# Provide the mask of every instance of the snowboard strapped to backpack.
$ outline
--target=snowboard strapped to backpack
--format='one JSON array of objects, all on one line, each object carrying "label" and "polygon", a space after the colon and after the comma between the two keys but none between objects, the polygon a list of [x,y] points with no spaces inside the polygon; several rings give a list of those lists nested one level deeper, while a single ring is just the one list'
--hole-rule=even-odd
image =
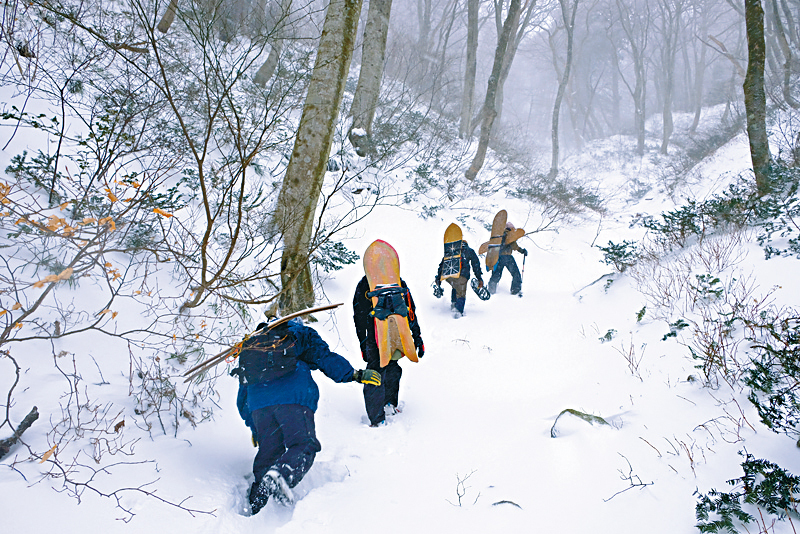
[{"label": "snowboard strapped to backpack", "polygon": [[382,285],[376,286],[375,290],[368,292],[367,297],[377,297],[377,302],[370,313],[370,315],[379,320],[384,320],[390,315],[395,314],[404,317],[408,317],[409,308],[406,302],[408,291],[409,290],[398,285]]},{"label": "snowboard strapped to backpack", "polygon": [[259,330],[243,342],[238,358],[238,366],[229,372],[233,376],[238,376],[241,385],[264,383],[284,376],[295,370],[297,365],[296,341],[293,335],[288,331],[288,325],[284,323],[271,330]]}]

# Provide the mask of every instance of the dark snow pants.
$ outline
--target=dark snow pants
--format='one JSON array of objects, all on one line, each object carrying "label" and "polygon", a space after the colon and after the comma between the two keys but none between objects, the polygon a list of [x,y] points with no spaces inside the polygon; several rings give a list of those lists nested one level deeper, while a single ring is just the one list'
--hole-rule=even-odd
[{"label": "dark snow pants", "polygon": [[312,466],[316,453],[321,450],[321,445],[315,435],[314,412],[306,406],[293,404],[270,406],[253,411],[252,416],[255,426],[258,449],[253,466],[256,486],[271,468],[276,469],[291,487],[296,486]]},{"label": "dark snow pants", "polygon": [[512,277],[510,293],[515,295],[519,293],[521,289],[521,285],[522,281],[520,272],[514,259],[510,254],[507,255],[500,255],[498,261],[493,268],[488,289],[493,295],[496,291],[497,285],[501,279],[503,268],[507,269],[510,273]]},{"label": "dark snow pants", "polygon": [[390,403],[396,407],[398,405],[399,385],[402,374],[402,369],[396,360],[391,360],[386,367],[381,368],[378,347],[374,344],[368,342],[365,355],[367,369],[378,371],[381,375],[381,386],[365,385],[363,389],[366,410],[371,425],[376,425],[385,420],[384,406]]}]

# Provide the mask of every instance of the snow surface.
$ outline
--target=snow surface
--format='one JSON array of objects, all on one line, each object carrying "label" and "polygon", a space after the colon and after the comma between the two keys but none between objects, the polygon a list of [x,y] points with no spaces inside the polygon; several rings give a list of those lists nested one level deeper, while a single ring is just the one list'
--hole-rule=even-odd
[{"label": "snow surface", "polygon": [[[226,377],[219,379],[220,401],[212,422],[180,426],[177,436],[149,435],[129,423],[126,432],[135,442],[135,460],[155,462],[120,467],[96,478],[101,487],[111,489],[151,482],[157,496],[206,513],[192,514],[135,492],[123,493],[123,503],[136,514],[129,522],[113,500],[85,491],[80,503],[59,491],[59,481],[39,478],[44,469],[19,446],[0,465],[0,514],[3,532],[115,533],[162,532],[233,533],[425,533],[429,532],[695,533],[695,493],[727,488],[725,481],[740,476],[741,450],[774,461],[793,473],[800,473],[800,462],[793,441],[766,430],[743,392],[724,385],[714,390],[688,378],[698,374],[687,348],[674,339],[661,341],[669,325],[655,316],[632,276],[617,276],[614,283],[592,282],[611,271],[594,245],[641,239],[644,230],[628,226],[634,213],[656,214],[675,205],[657,185],[658,166],[644,159],[633,168],[589,158],[573,165],[601,187],[610,212],[520,240],[529,253],[524,265],[523,299],[509,294],[510,278],[506,272],[496,294],[485,303],[469,292],[464,318],[452,318],[447,297],[435,299],[430,288],[439,261],[444,229],[460,215],[465,237],[475,249],[489,236],[484,226],[501,207],[519,228],[530,222],[530,205],[498,195],[469,197],[455,210],[441,210],[435,218],[421,219],[415,207],[380,207],[357,226],[346,246],[360,254],[375,238],[389,241],[399,253],[402,273],[414,296],[427,353],[418,364],[402,361],[401,412],[379,429],[366,425],[360,385],[335,383],[315,372],[322,396],[315,420],[322,447],[310,472],[296,489],[300,501],[291,510],[272,503],[253,518],[243,514],[255,450],[235,407],[236,381]],[[346,303],[313,325],[333,348],[358,368],[363,367],[352,322],[352,292],[363,273],[360,262],[332,274],[323,286],[327,300]],[[751,273],[762,295],[778,284],[773,297],[778,304],[794,305],[798,294],[797,260],[777,258],[765,262],[760,248],[746,242],[740,251],[744,258],[726,272],[731,276]],[[131,411],[126,374],[97,341],[70,350],[99,357],[105,386],[91,364],[81,369],[93,397]],[[54,371],[52,383],[29,384],[14,394],[19,419],[35,403],[43,415],[24,437],[34,449],[43,453],[48,420],[55,417],[62,388]],[[684,194],[704,198],[720,173],[735,173],[749,165],[746,144],[739,138],[710,158]],[[564,413],[550,435],[557,417],[565,408],[603,417],[610,425],[591,424]],[[626,193],[632,173],[651,190],[637,201]],[[0,362],[3,388],[12,377],[7,362]],[[50,361],[50,347],[29,360]],[[777,523],[773,532],[793,532],[789,523]],[[648,311],[639,323],[635,315],[646,305]],[[623,356],[635,354],[635,367]],[[613,329],[611,342],[600,340]]]}]

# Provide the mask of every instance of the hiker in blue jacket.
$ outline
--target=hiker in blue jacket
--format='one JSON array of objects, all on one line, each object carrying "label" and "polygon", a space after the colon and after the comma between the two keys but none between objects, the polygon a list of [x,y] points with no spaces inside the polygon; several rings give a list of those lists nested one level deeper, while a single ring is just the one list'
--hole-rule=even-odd
[{"label": "hiker in blue jacket", "polygon": [[[478,281],[479,287],[483,287],[480,262],[476,253],[467,243],[467,241],[462,239],[461,243],[460,258],[460,269],[459,276],[445,279],[452,287],[451,294],[451,308],[454,312],[454,317],[459,317],[463,315],[467,290],[467,286],[470,279],[470,266]],[[435,277],[435,284],[441,289],[441,281],[445,259],[443,258],[439,265],[438,271]],[[437,295],[441,295],[440,291]]]},{"label": "hiker in blue jacket", "polygon": [[309,470],[321,445],[315,434],[314,413],[318,407],[319,390],[310,372],[318,369],[337,383],[356,381],[365,384],[380,385],[380,374],[370,370],[356,371],[346,359],[330,350],[327,344],[315,330],[302,324],[299,320],[291,320],[269,331],[261,331],[267,326],[264,322],[257,327],[257,333],[244,341],[239,356],[239,365],[231,374],[238,374],[240,382],[237,399],[237,409],[251,431],[258,450],[253,465],[254,480],[249,497],[252,513],[258,513],[272,495],[281,504],[288,505],[294,502],[292,490]]},{"label": "hiker in blue jacket", "polygon": [[490,272],[492,273],[488,284],[488,289],[491,294],[495,294],[496,290],[504,269],[508,270],[512,277],[510,293],[514,295],[520,294],[522,282],[522,278],[516,262],[512,256],[512,252],[516,251],[520,253],[524,256],[528,254],[527,250],[519,246],[516,241],[506,244],[506,239],[509,233],[515,229],[514,224],[508,222],[504,231],[502,243],[499,253],[498,261]]}]

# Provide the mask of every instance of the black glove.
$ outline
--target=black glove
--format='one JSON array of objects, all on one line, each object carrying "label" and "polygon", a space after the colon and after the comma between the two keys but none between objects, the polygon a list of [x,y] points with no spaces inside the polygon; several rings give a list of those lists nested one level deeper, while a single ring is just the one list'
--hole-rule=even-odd
[{"label": "black glove", "polygon": [[423,357],[425,352],[424,345],[425,344],[421,344],[421,345],[417,347],[417,354],[418,358],[422,358]]},{"label": "black glove", "polygon": [[364,384],[377,386],[381,386],[381,375],[376,371],[369,369],[362,370],[358,370],[354,371],[353,375],[353,379],[358,382]]},{"label": "black glove", "polygon": [[524,249],[521,249],[522,254],[525,256],[529,255],[527,250],[523,248]]}]

